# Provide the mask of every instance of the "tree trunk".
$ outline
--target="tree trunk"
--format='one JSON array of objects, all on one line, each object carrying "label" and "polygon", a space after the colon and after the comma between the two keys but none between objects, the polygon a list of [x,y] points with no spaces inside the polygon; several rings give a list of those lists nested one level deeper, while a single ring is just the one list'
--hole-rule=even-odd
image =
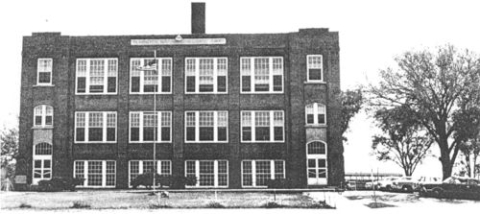
[{"label": "tree trunk", "polygon": [[450,155],[447,150],[443,151],[442,149],[440,159],[442,166],[443,179],[445,179],[451,176],[452,172],[453,165],[450,161]]}]

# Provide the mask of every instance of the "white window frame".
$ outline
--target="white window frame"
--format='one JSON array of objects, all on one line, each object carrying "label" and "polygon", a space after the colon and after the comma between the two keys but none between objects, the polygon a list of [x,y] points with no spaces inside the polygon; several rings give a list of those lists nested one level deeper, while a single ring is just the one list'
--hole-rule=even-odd
[{"label": "white window frame", "polygon": [[[313,116],[314,122],[312,123],[308,123],[308,113],[307,109],[308,105],[305,106],[305,124],[308,125],[327,125],[327,110],[326,105],[325,105],[318,103],[313,103],[309,104],[312,105],[313,109]],[[325,116],[325,122],[323,123],[319,123],[318,119],[318,115],[321,113],[323,108],[323,113]]]},{"label": "white window frame", "polygon": [[[147,141],[142,141],[143,137],[144,119],[144,113],[153,113],[153,111],[131,111],[129,114],[129,137],[128,139],[129,143],[171,143],[172,141],[172,127],[173,113],[170,111],[156,111],[157,113],[157,131],[156,129],[157,140]],[[170,115],[169,127],[170,129],[170,140],[168,141],[163,141],[161,140],[162,132],[161,130],[163,126],[161,125],[163,121],[162,120],[162,113],[169,113]],[[131,134],[132,122],[132,115],[135,114],[139,114],[139,141],[132,141],[131,138],[132,132]]]},{"label": "white window frame", "polygon": [[[247,57],[240,57],[240,69],[241,73],[240,78],[240,93],[243,94],[280,94],[284,93],[285,84],[284,83],[284,76],[285,70],[284,61],[284,57],[280,56],[251,56]],[[268,58],[269,86],[269,91],[255,91],[255,68],[254,70],[255,62],[254,64],[256,58]],[[282,91],[274,91],[274,82],[273,78],[274,74],[273,61],[274,58],[280,58],[282,67],[281,71],[282,83]],[[250,91],[243,91],[243,76],[250,76]],[[243,59],[250,60],[250,69],[248,70],[244,69],[243,63]]]},{"label": "white window frame", "polygon": [[[52,86],[52,79],[53,63],[53,59],[51,58],[38,58],[37,63],[37,83],[36,81],[37,86]],[[50,82],[48,83],[40,83],[40,74],[41,72],[50,73]],[[41,64],[41,62],[47,62],[47,66],[48,65],[45,70],[40,66]]]},{"label": "white window frame", "polygon": [[[118,133],[118,119],[117,112],[113,111],[76,111],[75,113],[75,117],[74,142],[77,143],[117,143]],[[89,135],[89,121],[90,113],[102,113],[102,141],[88,141]],[[85,141],[77,141],[76,137],[77,127],[77,120],[78,116],[77,115],[82,113],[86,114],[85,115],[85,124],[84,128],[85,130],[84,137]],[[107,141],[107,127],[108,129],[107,120],[107,115],[110,114],[114,114],[115,116],[115,141]]]},{"label": "white window frame", "polygon": [[[170,160],[156,160],[157,164],[156,170],[158,175],[172,175],[172,161]],[[153,160],[129,160],[128,163],[128,183],[129,187],[133,187],[131,186],[132,176],[132,162],[138,162],[138,163],[139,170],[138,175],[145,173],[143,171],[143,166],[144,162],[148,161],[152,161],[153,163]],[[169,172],[171,173],[162,173],[162,167],[167,161],[169,164]]]},{"label": "white window frame", "polygon": [[[83,162],[84,164],[84,181],[83,185],[79,185],[78,187],[82,188],[112,188],[116,187],[116,184],[118,180],[116,173],[117,173],[117,164],[115,160],[74,160],[73,171],[73,178],[77,177],[76,166],[77,162]],[[101,161],[102,163],[102,185],[100,186],[89,186],[88,183],[88,168],[89,162],[93,162],[94,161]],[[114,172],[115,178],[115,184],[113,185],[106,185],[107,183],[107,161],[113,161],[115,165],[115,174]]]},{"label": "white window frame", "polygon": [[[129,87],[129,93],[132,94],[172,94],[173,78],[173,59],[168,57],[156,57],[158,58],[150,57],[133,57],[135,58],[130,58],[130,63],[129,82],[130,86]],[[137,67],[133,65],[135,60],[140,60],[140,67],[144,67],[145,66],[144,61],[147,60],[157,60],[158,64],[157,63],[156,68],[161,71],[157,71],[157,92],[144,92],[145,73],[143,70],[139,70],[140,74],[139,92],[132,92],[132,81],[133,73],[135,72],[134,68]],[[162,88],[163,84],[162,79],[163,76],[170,76],[170,91],[168,92],[162,92]],[[170,62],[170,69],[169,71],[165,70],[165,72],[169,72],[170,75],[163,75],[164,72],[163,67],[163,60],[169,60]]]},{"label": "white window frame", "polygon": [[[228,92],[228,58],[226,57],[189,57],[185,58],[185,85],[185,94],[227,94]],[[213,91],[211,92],[200,92],[200,60],[202,60],[203,59],[213,59]],[[187,68],[188,70],[187,63],[190,60],[194,60],[195,84],[195,92],[188,92],[187,89],[187,77],[192,75],[188,75]],[[226,88],[225,92],[218,92],[218,76],[225,76],[226,80]],[[222,59],[226,61],[226,68],[225,75],[219,75],[218,64],[218,60]]]},{"label": "white window frame", "polygon": [[[323,59],[323,55],[322,55],[316,54],[318,55],[307,55],[306,59],[307,71],[307,82],[314,83],[322,83],[326,82],[323,80],[325,79],[324,74],[325,73],[324,70]],[[321,79],[319,80],[311,80],[310,78],[310,74],[309,70],[312,69],[320,69],[321,71]],[[314,58],[315,57],[320,57],[320,62],[321,62],[320,66],[312,66],[312,64],[308,62],[310,62],[310,58]]]},{"label": "white window frame", "polygon": [[[241,161],[241,182],[242,188],[261,188],[268,187],[265,185],[257,185],[256,176],[256,162],[259,161],[270,161],[270,178],[271,180],[275,180],[275,162],[278,161],[282,161],[283,163],[283,179],[287,178],[286,177],[286,171],[285,160],[279,159],[254,159],[256,160],[250,159],[245,159]],[[252,185],[246,186],[248,185],[244,185],[244,162],[248,162],[247,161],[251,163],[252,168],[251,169],[251,173]]]},{"label": "white window frame", "polygon": [[[241,135],[241,143],[284,143],[286,139],[285,130],[285,114],[283,110],[256,110],[252,111],[240,111],[241,129],[240,128]],[[255,129],[256,125],[255,124],[255,113],[257,112],[269,112],[270,136],[271,141],[258,141],[256,140]],[[282,112],[283,122],[282,126],[283,130],[283,140],[279,141],[275,141],[274,124],[274,116],[275,112]],[[251,116],[251,141],[244,141],[243,138],[243,128],[244,126],[248,127],[250,126],[246,126],[243,122],[243,113],[246,112],[250,112]]]},{"label": "white window frame", "polygon": [[[75,95],[117,95],[118,93],[119,85],[118,87],[119,75],[118,58],[78,58],[76,59],[75,86]],[[103,93],[91,93],[90,90],[90,65],[92,60],[103,60],[104,62],[103,89]],[[108,82],[109,72],[108,68],[109,66],[108,62],[111,60],[115,60],[116,74],[115,92],[108,92]],[[86,72],[85,76],[81,76],[86,78],[85,87],[85,92],[83,93],[79,93],[78,90],[78,78],[80,77],[78,73],[79,69],[79,61],[83,60],[87,61],[86,62]]]},{"label": "white window frame", "polygon": [[[213,188],[211,187],[218,188],[228,188],[229,186],[229,160],[220,159],[218,160],[186,160],[184,161],[185,171],[185,176],[187,176],[187,162],[192,161],[196,162],[195,163],[195,176],[197,180],[195,186],[188,186],[187,184],[186,188]],[[213,161],[214,163],[214,185],[212,186],[200,186],[200,162],[202,162],[202,161],[206,162],[207,161]],[[227,180],[227,184],[224,186],[219,186],[219,172],[218,168],[219,164],[217,163],[220,161],[225,161],[227,169],[226,170]]]},{"label": "white window frame", "polygon": [[[228,120],[229,122],[229,116],[228,111],[185,111],[185,124],[184,131],[185,131],[184,135],[185,143],[228,143],[229,137],[229,125]],[[213,130],[214,128],[214,140],[212,141],[200,141],[200,112],[212,112],[214,113],[214,117],[213,121],[214,123]],[[226,128],[226,140],[224,141],[219,141],[218,138],[218,134],[219,120],[218,113],[221,112],[226,112],[227,121],[225,122],[227,123]],[[195,113],[195,140],[193,141],[187,140],[187,126],[187,117],[187,113]]]},{"label": "white window frame", "polygon": [[[39,105],[34,107],[33,122],[33,127],[36,128],[53,128],[54,120],[54,111],[52,106],[46,105]],[[47,115],[52,117],[52,123],[51,125],[47,125],[46,122]],[[37,116],[41,116],[41,125],[36,125],[36,118]],[[36,110],[39,108],[41,108],[41,112],[42,111],[40,115],[37,115]],[[51,114],[47,114],[47,109],[51,108]]]}]

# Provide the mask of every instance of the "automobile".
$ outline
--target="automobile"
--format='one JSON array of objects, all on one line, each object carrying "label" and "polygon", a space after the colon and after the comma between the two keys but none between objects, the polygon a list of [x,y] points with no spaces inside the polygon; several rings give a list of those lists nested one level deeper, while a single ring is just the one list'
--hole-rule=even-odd
[{"label": "automobile", "polygon": [[422,176],[418,179],[417,184],[417,189],[416,187],[415,191],[420,191],[420,188],[425,185],[434,184],[440,184],[442,183],[442,179],[440,177]]},{"label": "automobile", "polygon": [[418,184],[417,180],[416,180],[409,176],[405,176],[407,177],[402,177],[397,179],[392,182],[392,189],[396,190],[400,190],[404,192],[412,192],[416,189]]},{"label": "automobile", "polygon": [[446,179],[440,184],[425,184],[420,187],[420,196],[432,197],[443,198],[466,199],[471,199],[480,200],[480,181],[476,179],[464,177],[453,176]]},{"label": "automobile", "polygon": [[357,182],[354,180],[351,180],[347,181],[346,185],[346,189],[349,190],[357,190]]},{"label": "automobile", "polygon": [[381,190],[392,191],[393,189],[393,182],[398,179],[400,178],[396,177],[385,177],[377,182],[377,189]]},{"label": "automobile", "polygon": [[376,186],[377,182],[371,181],[368,182],[366,182],[365,185],[365,189],[370,190],[374,189],[375,188],[376,190],[377,184]]}]

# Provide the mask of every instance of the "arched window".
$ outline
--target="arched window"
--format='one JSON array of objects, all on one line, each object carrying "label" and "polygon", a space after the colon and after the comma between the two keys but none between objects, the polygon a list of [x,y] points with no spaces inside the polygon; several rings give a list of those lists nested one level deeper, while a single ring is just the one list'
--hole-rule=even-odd
[{"label": "arched window", "polygon": [[48,143],[40,143],[35,146],[35,155],[52,155],[52,145]]},{"label": "arched window", "polygon": [[325,143],[319,141],[315,141],[310,143],[307,145],[307,154],[312,155],[310,154],[314,154],[325,155],[326,153],[326,148]]},{"label": "arched window", "polygon": [[314,103],[306,105],[305,113],[306,111],[306,124],[326,124],[326,109],[325,105],[320,104],[316,103]]},{"label": "arched window", "polygon": [[34,109],[34,126],[39,127],[52,126],[53,124],[53,107],[45,105],[39,105],[41,106],[36,106]]}]

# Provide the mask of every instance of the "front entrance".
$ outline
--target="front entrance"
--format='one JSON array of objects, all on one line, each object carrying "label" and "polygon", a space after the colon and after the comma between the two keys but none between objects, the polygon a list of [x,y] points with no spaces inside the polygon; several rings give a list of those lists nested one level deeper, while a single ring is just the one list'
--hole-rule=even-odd
[{"label": "front entrance", "polygon": [[33,175],[32,184],[36,185],[41,180],[47,180],[51,179],[52,175],[52,145],[48,143],[40,143],[34,146],[33,165]]},{"label": "front entrance", "polygon": [[327,166],[326,143],[318,141],[314,141],[307,144],[307,173],[308,185],[327,185]]}]

